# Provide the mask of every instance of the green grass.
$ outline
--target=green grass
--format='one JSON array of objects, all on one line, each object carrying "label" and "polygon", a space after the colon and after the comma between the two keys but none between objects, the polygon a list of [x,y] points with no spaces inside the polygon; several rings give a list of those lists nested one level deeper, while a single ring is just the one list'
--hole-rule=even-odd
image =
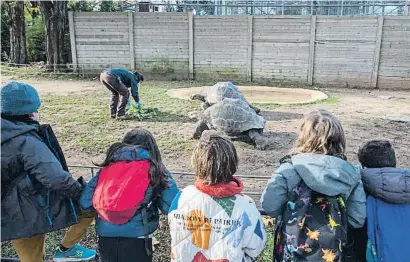
[{"label": "green grass", "polygon": [[266,103],[253,103],[256,105],[261,109],[264,110],[274,110],[280,108],[300,108],[304,107],[308,105],[314,105],[318,104],[333,105],[338,104],[340,99],[339,98],[336,94],[332,93],[325,93],[329,96],[328,97],[327,99],[310,102],[294,104],[286,104]]},{"label": "green grass", "polygon": [[54,79],[56,80],[75,79],[79,77],[71,71],[67,67],[66,72],[56,73],[29,66],[21,67],[13,67],[4,65],[0,65],[1,74],[7,76],[11,76],[13,80],[30,79]]},{"label": "green grass", "polygon": [[97,155],[103,153],[108,146],[118,140],[129,130],[137,126],[150,129],[158,133],[158,142],[161,148],[171,148],[186,151],[191,149],[193,141],[188,140],[183,134],[175,136],[168,136],[166,130],[177,130],[181,123],[191,122],[188,117],[188,112],[197,110],[199,107],[199,103],[194,101],[189,101],[171,98],[166,93],[169,88],[192,86],[193,82],[150,82],[148,81],[141,86],[140,95],[143,103],[143,107],[152,109],[158,112],[150,119],[146,119],[142,122],[136,120],[124,121],[113,120],[109,118],[109,92],[103,88],[67,96],[63,95],[52,95],[44,96],[42,100],[42,106],[40,110],[41,122],[46,122],[53,123],[56,127],[59,139],[63,142],[75,148],[92,155]]},{"label": "green grass", "polygon": [[274,227],[272,226],[266,228],[267,236],[267,241],[266,246],[264,250],[260,256],[258,257],[257,262],[271,262],[273,261],[274,237]]},{"label": "green grass", "polygon": [[[159,229],[154,234],[154,238],[156,238],[157,242],[154,246],[154,262],[164,262],[169,261],[170,248],[170,240],[169,229],[166,218],[165,216],[161,216]],[[64,236],[65,230],[59,230],[61,231],[52,232],[47,234],[45,248],[46,246],[46,258],[49,259],[53,256],[56,248]],[[263,252],[255,262],[272,262],[274,234],[273,226],[269,226],[267,229],[267,242],[266,247]],[[89,248],[98,249],[98,238],[96,234],[95,227],[90,226],[85,236],[81,240],[80,244]],[[1,247],[1,257],[17,257],[14,249],[10,242],[2,242]]]}]

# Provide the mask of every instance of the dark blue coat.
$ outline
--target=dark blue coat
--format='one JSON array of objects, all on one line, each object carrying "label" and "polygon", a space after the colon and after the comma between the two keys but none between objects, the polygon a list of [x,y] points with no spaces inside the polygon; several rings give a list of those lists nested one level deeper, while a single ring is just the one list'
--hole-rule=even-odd
[{"label": "dark blue coat", "polygon": [[60,147],[49,124],[40,126],[37,122],[30,123],[24,122],[13,122],[2,118],[1,123],[1,226],[1,241],[30,237],[68,227],[78,221],[77,215],[79,211],[78,206],[72,199],[76,199],[80,196],[82,187],[67,171],[67,167]]},{"label": "dark blue coat", "polygon": [[[145,217],[140,208],[130,221],[122,225],[118,225],[105,221],[98,216],[96,220],[97,234],[103,237],[119,237],[136,238],[151,234],[158,228],[159,220],[159,209],[164,214],[168,214],[169,208],[174,198],[179,191],[173,178],[169,174],[169,188],[161,192],[159,196],[154,200],[153,189],[150,185],[145,193],[145,197],[141,205],[148,205],[145,209]],[[80,199],[80,205],[82,209],[89,211],[94,211],[92,200],[94,192],[98,182],[99,174],[96,175],[88,184],[83,193]],[[115,157],[117,161],[130,161],[146,159],[149,157],[148,152],[138,149],[137,154],[135,154],[135,147],[131,146],[129,147],[123,148],[117,153]],[[146,223],[144,223],[143,219],[146,219]]]},{"label": "dark blue coat", "polygon": [[367,199],[367,232],[369,240],[375,249],[376,256],[368,246],[367,261],[377,261],[394,262],[409,261],[410,257],[410,250],[408,246],[410,239],[410,170],[395,168],[374,168],[372,169],[366,169],[362,170],[362,177],[364,186],[369,195]]},{"label": "dark blue coat", "polygon": [[138,88],[139,80],[134,73],[130,72],[127,70],[120,68],[110,68],[105,70],[114,76],[123,83],[123,84],[131,89],[131,94],[135,101],[135,102],[139,103],[139,92]]}]

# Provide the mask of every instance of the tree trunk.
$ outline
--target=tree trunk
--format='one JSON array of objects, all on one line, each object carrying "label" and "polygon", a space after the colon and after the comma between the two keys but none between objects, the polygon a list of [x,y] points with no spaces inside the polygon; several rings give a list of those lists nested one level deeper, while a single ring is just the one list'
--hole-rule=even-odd
[{"label": "tree trunk", "polygon": [[66,62],[64,58],[64,53],[66,52],[64,43],[65,39],[65,31],[67,28],[68,10],[67,5],[67,1],[39,1],[39,3],[42,13],[45,26],[46,40],[46,48],[47,64],[49,68],[54,70],[55,72]]},{"label": "tree trunk", "polygon": [[27,64],[28,60],[26,42],[26,30],[25,26],[24,5],[24,1],[16,1],[14,2],[9,2],[9,15],[11,23],[10,24],[10,63],[21,64]]}]

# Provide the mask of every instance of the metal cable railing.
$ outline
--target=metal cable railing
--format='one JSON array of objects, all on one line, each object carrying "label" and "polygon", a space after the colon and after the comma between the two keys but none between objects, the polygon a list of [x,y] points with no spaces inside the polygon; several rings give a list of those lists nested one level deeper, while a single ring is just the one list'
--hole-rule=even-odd
[{"label": "metal cable railing", "polygon": [[[91,173],[92,178],[96,175],[96,171],[100,170],[101,168],[97,166],[83,165],[70,165],[67,167],[72,168],[74,168],[89,169]],[[265,176],[245,175],[236,175],[236,177],[244,179],[268,180],[272,177],[269,176]],[[188,176],[190,177],[194,177],[195,175],[194,173],[190,172],[174,171],[170,171],[171,174],[175,176],[176,174],[178,179],[181,179]],[[245,190],[244,194],[254,197],[260,197],[262,193],[256,192],[246,192]],[[259,210],[259,211],[262,215],[266,215],[266,214],[263,210]]]}]

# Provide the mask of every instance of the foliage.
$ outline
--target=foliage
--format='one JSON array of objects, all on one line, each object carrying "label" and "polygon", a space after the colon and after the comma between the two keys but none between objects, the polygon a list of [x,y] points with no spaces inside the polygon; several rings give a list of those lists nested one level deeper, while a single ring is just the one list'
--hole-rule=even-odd
[{"label": "foliage", "polygon": [[68,7],[69,11],[82,12],[90,12],[94,11],[105,12],[117,12],[122,11],[124,5],[129,4],[125,1],[120,1],[106,0],[102,1],[94,0],[70,0],[68,3]]},{"label": "foliage", "polygon": [[97,4],[96,1],[84,0],[85,1],[70,0],[68,3],[68,7],[69,11],[80,12],[89,12],[94,11],[95,8]]},{"label": "foliage", "polygon": [[159,110],[156,108],[144,108],[142,107],[138,109],[135,103],[131,103],[127,111],[127,115],[137,118],[140,121],[146,120],[150,119],[151,120],[157,116],[159,114]]},{"label": "foliage", "polygon": [[122,11],[121,1],[115,1],[109,0],[111,1],[102,1],[100,7],[100,12],[115,12]]},{"label": "foliage", "polygon": [[25,4],[25,8],[24,12],[26,21],[30,21],[36,19],[40,14],[41,16],[40,10],[41,12],[39,5],[38,7],[38,3],[35,1],[26,1]]},{"label": "foliage", "polygon": [[29,62],[34,62],[45,61],[46,59],[45,33],[44,24],[42,18],[39,16],[32,21],[31,25],[28,25],[26,30],[28,55],[29,57]]}]

